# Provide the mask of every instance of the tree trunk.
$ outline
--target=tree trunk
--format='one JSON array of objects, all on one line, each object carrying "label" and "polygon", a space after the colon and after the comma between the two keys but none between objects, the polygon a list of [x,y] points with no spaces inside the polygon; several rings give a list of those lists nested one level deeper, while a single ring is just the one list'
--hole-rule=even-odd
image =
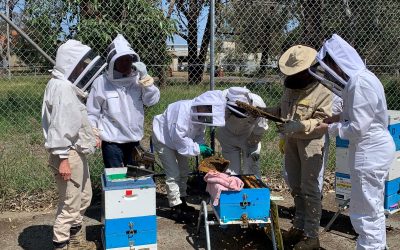
[{"label": "tree trunk", "polygon": [[322,4],[321,0],[303,0],[304,16],[304,22],[302,40],[301,42],[306,45],[310,46],[317,49],[321,47],[324,37],[324,32],[322,29]]},{"label": "tree trunk", "polygon": [[[196,84],[199,82],[198,75],[198,71],[199,67],[198,62],[197,37],[198,31],[197,21],[199,17],[195,1],[191,0],[189,4],[188,15],[186,16],[188,23],[187,27],[188,29],[187,41],[188,45],[188,80],[189,84]],[[200,80],[201,82],[201,77]]]},{"label": "tree trunk", "polygon": [[269,62],[268,63],[269,57],[269,48],[266,46],[262,48],[262,52],[260,62],[260,67],[257,73],[258,75],[263,76],[266,74],[267,70],[267,66]]}]

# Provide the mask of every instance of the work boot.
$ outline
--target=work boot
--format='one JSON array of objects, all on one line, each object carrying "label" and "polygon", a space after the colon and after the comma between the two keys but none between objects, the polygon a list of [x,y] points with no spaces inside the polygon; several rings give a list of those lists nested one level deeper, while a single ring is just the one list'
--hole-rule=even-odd
[{"label": "work boot", "polygon": [[86,237],[86,233],[84,229],[81,225],[79,226],[71,227],[70,232],[70,241],[68,250],[89,250],[96,249],[97,247],[95,243],[90,241],[87,241],[85,235]]},{"label": "work boot", "polygon": [[53,242],[53,249],[56,250],[69,250],[68,241],[64,241],[66,242],[60,242],[62,243],[57,242]]},{"label": "work boot", "polygon": [[181,203],[182,207],[181,208],[183,212],[194,212],[197,210],[193,207],[188,205],[186,201],[186,198],[184,197],[180,197],[180,198],[182,202],[182,205]]},{"label": "work boot", "polygon": [[304,231],[300,229],[293,227],[292,226],[286,234],[285,233],[285,238],[289,245],[294,245],[296,244],[304,238]]},{"label": "work boot", "polygon": [[296,250],[317,250],[320,248],[320,244],[319,239],[318,237],[313,238],[309,237],[304,237],[300,242],[295,245],[293,249]]},{"label": "work boot", "polygon": [[185,220],[184,212],[183,211],[183,207],[182,203],[171,207],[171,218],[177,222],[181,222]]}]

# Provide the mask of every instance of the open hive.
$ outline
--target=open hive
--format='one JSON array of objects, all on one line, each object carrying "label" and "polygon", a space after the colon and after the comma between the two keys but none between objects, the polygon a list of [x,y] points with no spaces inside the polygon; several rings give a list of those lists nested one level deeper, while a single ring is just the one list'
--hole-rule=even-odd
[{"label": "open hive", "polygon": [[225,172],[229,165],[230,161],[226,160],[223,158],[215,156],[212,156],[205,159],[200,163],[199,167],[199,171],[207,173],[208,172],[211,170],[217,171],[220,172]]}]

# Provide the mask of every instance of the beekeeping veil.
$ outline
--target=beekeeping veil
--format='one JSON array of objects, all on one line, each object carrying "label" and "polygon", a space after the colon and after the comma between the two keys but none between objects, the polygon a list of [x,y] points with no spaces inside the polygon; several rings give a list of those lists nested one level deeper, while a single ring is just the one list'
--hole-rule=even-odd
[{"label": "beekeeping veil", "polygon": [[118,58],[124,56],[128,55],[132,57],[132,63],[139,62],[140,60],[139,56],[131,47],[131,46],[127,40],[120,34],[119,33],[109,46],[107,50],[107,64],[108,62],[107,77],[112,81],[121,80],[125,81],[130,77],[135,77],[132,75],[122,78],[120,75],[119,76],[115,70],[115,63]]},{"label": "beekeeping veil", "polygon": [[[337,34],[334,34],[330,39],[326,41],[321,49],[318,53],[316,58],[319,63],[310,68],[309,72],[325,86],[338,96],[342,98],[342,92],[345,87],[350,79],[354,76],[360,71],[365,69],[366,67],[363,61],[355,49]],[[342,71],[346,74],[345,78],[336,73],[331,67],[327,65],[324,61],[329,54],[332,59]]]},{"label": "beekeeping veil", "polygon": [[102,59],[88,46],[83,44],[79,41],[75,40],[69,40],[58,48],[56,58],[56,63],[53,70],[52,74],[60,78],[67,80],[84,92],[89,91],[90,87],[95,78],[102,72],[106,65]]},{"label": "beekeeping veil", "polygon": [[208,91],[199,96],[195,98],[191,106],[191,122],[196,124],[200,124],[210,126],[214,126],[221,127],[225,125],[225,114],[226,102],[223,93],[219,89],[214,91]]},{"label": "beekeeping veil", "polygon": [[230,110],[232,114],[239,118],[244,118],[248,117],[248,114],[246,110],[237,106],[236,101],[240,101],[250,105],[252,105],[252,101],[249,95],[250,93],[251,92],[247,89],[242,87],[232,87],[227,90],[226,98],[228,111],[229,110]]}]

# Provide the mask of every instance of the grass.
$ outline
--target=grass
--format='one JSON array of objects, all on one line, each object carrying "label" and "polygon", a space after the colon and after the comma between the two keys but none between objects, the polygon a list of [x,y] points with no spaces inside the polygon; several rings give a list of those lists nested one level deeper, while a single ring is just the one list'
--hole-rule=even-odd
[{"label": "grass", "polygon": [[[15,77],[9,80],[0,78],[0,200],[5,200],[9,197],[23,193],[35,193],[47,191],[54,188],[54,183],[51,171],[47,165],[48,154],[45,150],[40,118],[43,93],[49,76]],[[147,146],[151,130],[152,119],[155,115],[163,113],[168,104],[179,100],[192,98],[209,89],[208,84],[194,86],[188,85],[184,82],[169,82],[169,83],[161,89],[161,98],[159,103],[146,109],[145,122],[145,136],[143,144]],[[269,123],[270,127],[262,141],[261,165],[262,173],[268,176],[278,176],[282,165],[282,156],[277,149],[278,139],[274,123]],[[252,85],[250,90],[262,96],[268,106],[278,104],[282,93],[282,86],[276,83],[267,85]],[[386,89],[389,109],[400,109],[399,95],[400,91],[398,78],[386,78],[382,81]],[[89,157],[93,185],[98,191],[100,188],[100,176],[103,170],[102,158],[100,151]],[[237,79],[235,82],[227,82],[223,80],[217,81],[216,89],[223,89],[233,86],[241,86]],[[332,141],[329,168],[334,168],[334,145]]]}]

